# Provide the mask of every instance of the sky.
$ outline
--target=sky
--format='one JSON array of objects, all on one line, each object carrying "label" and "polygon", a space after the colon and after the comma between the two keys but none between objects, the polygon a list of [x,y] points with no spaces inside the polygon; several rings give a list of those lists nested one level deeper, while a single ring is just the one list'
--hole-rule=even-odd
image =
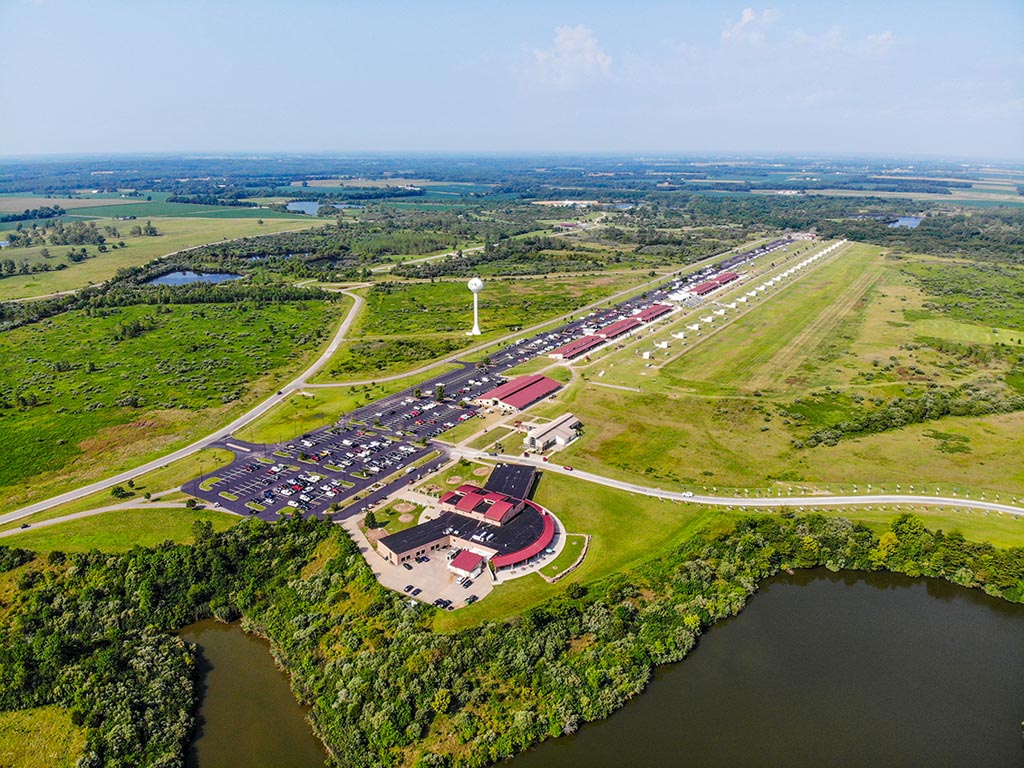
[{"label": "sky", "polygon": [[0,0],[0,84],[5,95],[0,113],[0,155],[154,152],[494,153],[859,154],[956,159],[1024,160],[1024,3],[1019,0],[803,1],[762,5],[684,0],[674,2],[383,0],[220,0]]}]

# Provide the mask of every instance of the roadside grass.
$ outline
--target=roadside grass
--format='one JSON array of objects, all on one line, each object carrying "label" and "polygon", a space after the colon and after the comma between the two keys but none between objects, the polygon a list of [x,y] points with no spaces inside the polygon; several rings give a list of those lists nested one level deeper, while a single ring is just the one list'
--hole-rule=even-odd
[{"label": "roadside grass", "polygon": [[32,709],[0,712],[0,764],[6,768],[73,768],[83,754],[85,745],[85,729],[73,724],[70,711],[56,706],[46,706]]},{"label": "roadside grass", "polygon": [[198,521],[210,521],[215,531],[225,530],[243,519],[233,514],[206,509],[193,510],[173,508],[152,507],[111,511],[67,521],[43,528],[29,529],[0,539],[3,545],[21,547],[38,552],[46,552],[56,550],[68,552],[83,552],[95,549],[106,552],[126,551],[135,546],[153,547],[167,540],[181,543],[192,543],[192,525]]},{"label": "roadside grass", "polygon": [[[232,452],[222,449],[208,448],[145,474],[135,479],[135,488],[130,488],[124,484],[125,490],[131,493],[141,507],[147,503],[143,498],[145,493],[160,493],[179,486],[206,473],[228,466],[234,459]],[[127,500],[114,498],[109,489],[92,494],[76,501],[58,505],[24,518],[0,526],[0,531],[19,527],[24,521],[32,524],[46,520],[121,503]],[[173,492],[160,497],[160,501],[183,501],[189,497],[182,492]]]},{"label": "roadside grass", "polygon": [[557,576],[573,565],[578,560],[585,541],[585,536],[581,534],[567,533],[565,537],[565,544],[563,549],[554,560],[541,568],[541,573],[552,578]]},{"label": "roadside grass", "polygon": [[509,440],[509,435],[516,435],[513,429],[505,427],[498,427],[490,430],[485,434],[482,434],[469,442],[468,447],[474,449],[483,449],[493,445],[498,442],[502,442],[507,452],[511,452],[521,444],[521,437],[518,439],[513,438]]},{"label": "roadside grass", "polygon": [[[96,246],[85,246],[91,257],[61,270],[9,277],[0,280],[0,301],[37,296],[81,288],[110,279],[119,269],[143,265],[152,260],[186,248],[237,238],[313,227],[321,223],[315,219],[267,219],[260,226],[255,218],[151,218],[160,235],[152,237],[131,237],[126,234],[137,221],[98,220],[97,226],[111,225],[121,231],[121,237],[112,239],[125,241],[126,247],[98,254]],[[43,246],[4,250],[5,257],[27,260],[31,263],[48,262],[53,264],[66,263],[65,255],[69,246],[46,246],[52,256],[49,260],[42,257]]]},{"label": "roadside grass", "polygon": [[[225,423],[273,391],[289,375],[314,360],[349,302],[301,302],[261,305],[194,305],[142,306],[105,309],[99,317],[76,311],[0,334],[0,357],[11,362],[0,370],[0,392],[29,393],[34,404],[0,410],[0,428],[8,438],[0,468],[0,508],[5,511],[128,469],[183,445]],[[118,329],[137,322],[145,329],[139,335],[126,337]],[[31,348],[32,357],[18,351]]]}]

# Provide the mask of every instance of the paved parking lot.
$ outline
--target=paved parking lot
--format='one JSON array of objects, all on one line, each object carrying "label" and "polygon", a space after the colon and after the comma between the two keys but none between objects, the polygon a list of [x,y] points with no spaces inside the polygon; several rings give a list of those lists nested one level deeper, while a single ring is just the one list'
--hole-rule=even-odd
[{"label": "paved parking lot", "polygon": [[[486,369],[471,363],[357,409],[342,422],[307,433],[286,444],[258,445],[232,437],[215,444],[236,454],[233,464],[215,472],[216,483],[206,474],[183,485],[183,490],[231,512],[273,519],[282,513],[324,516],[335,503],[343,506],[334,519],[346,519],[359,515],[393,492],[411,484],[440,467],[447,459],[444,447],[431,439],[476,415],[476,409],[462,405],[504,382],[503,372],[566,343],[638,313],[652,304],[665,301],[671,292],[700,281],[722,268],[715,264],[683,279],[675,279],[612,307],[589,313],[553,330],[514,341],[492,355]],[[728,258],[731,268],[790,243],[781,239],[761,249]],[[435,452],[436,458],[423,462]]]}]

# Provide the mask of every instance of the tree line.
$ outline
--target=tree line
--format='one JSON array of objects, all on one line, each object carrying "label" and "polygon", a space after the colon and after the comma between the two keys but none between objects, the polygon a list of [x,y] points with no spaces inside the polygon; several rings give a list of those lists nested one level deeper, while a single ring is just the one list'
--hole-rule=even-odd
[{"label": "tree line", "polygon": [[561,594],[517,616],[449,634],[429,629],[434,610],[381,587],[346,532],[328,523],[296,519],[270,524],[250,519],[219,535],[197,522],[194,545],[166,545],[119,554],[55,554],[25,562],[26,554],[0,554],[10,585],[0,619],[0,707],[10,710],[57,702],[87,729],[85,766],[180,766],[193,730],[195,650],[170,633],[200,618],[243,619],[243,627],[269,638],[299,700],[311,707],[311,720],[336,766],[484,766],[513,754],[542,739],[572,732],[585,722],[605,717],[646,686],[656,666],[684,659],[706,627],[741,610],[762,580],[785,569],[825,566],[833,570],[885,570],[944,579],[1019,603],[1024,599],[1024,548],[1002,549],[967,541],[960,534],[928,530],[917,518],[903,514],[880,536],[864,526],[834,516],[784,514],[742,517],[724,530],[704,532],[636,569],[588,585],[572,584]]}]

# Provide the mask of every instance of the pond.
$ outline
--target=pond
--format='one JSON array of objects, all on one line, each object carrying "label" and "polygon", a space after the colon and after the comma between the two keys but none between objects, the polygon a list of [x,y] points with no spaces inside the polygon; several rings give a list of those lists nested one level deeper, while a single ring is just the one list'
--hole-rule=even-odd
[{"label": "pond", "polygon": [[306,719],[306,709],[297,703],[290,689],[287,676],[275,666],[267,641],[243,633],[238,623],[228,625],[211,619],[195,623],[180,632],[182,638],[200,647],[201,699],[198,712],[199,728],[186,763],[192,768],[264,768],[268,766],[287,766],[291,768],[323,768],[327,754],[314,736]]},{"label": "pond", "polygon": [[199,273],[191,271],[174,271],[147,281],[146,284],[153,285],[179,286],[198,282],[211,283],[218,283],[241,279],[242,275],[226,273]]},{"label": "pond", "polygon": [[[286,207],[288,211],[299,212],[314,216],[316,216],[320,207],[324,204],[317,201],[293,201],[288,203]],[[336,203],[332,205],[337,209],[363,208],[361,205],[342,203]]]},{"label": "pond", "polygon": [[648,689],[608,719],[586,725],[574,735],[547,742],[509,762],[510,768],[690,766],[705,768],[743,766],[988,766],[1024,766],[1024,608],[943,582],[887,574],[833,573],[820,569],[770,579],[739,615],[711,628],[684,662],[661,669]]},{"label": "pond", "polygon": [[901,216],[896,218],[896,220],[888,223],[888,228],[915,228],[923,221],[922,217],[906,216]]}]

